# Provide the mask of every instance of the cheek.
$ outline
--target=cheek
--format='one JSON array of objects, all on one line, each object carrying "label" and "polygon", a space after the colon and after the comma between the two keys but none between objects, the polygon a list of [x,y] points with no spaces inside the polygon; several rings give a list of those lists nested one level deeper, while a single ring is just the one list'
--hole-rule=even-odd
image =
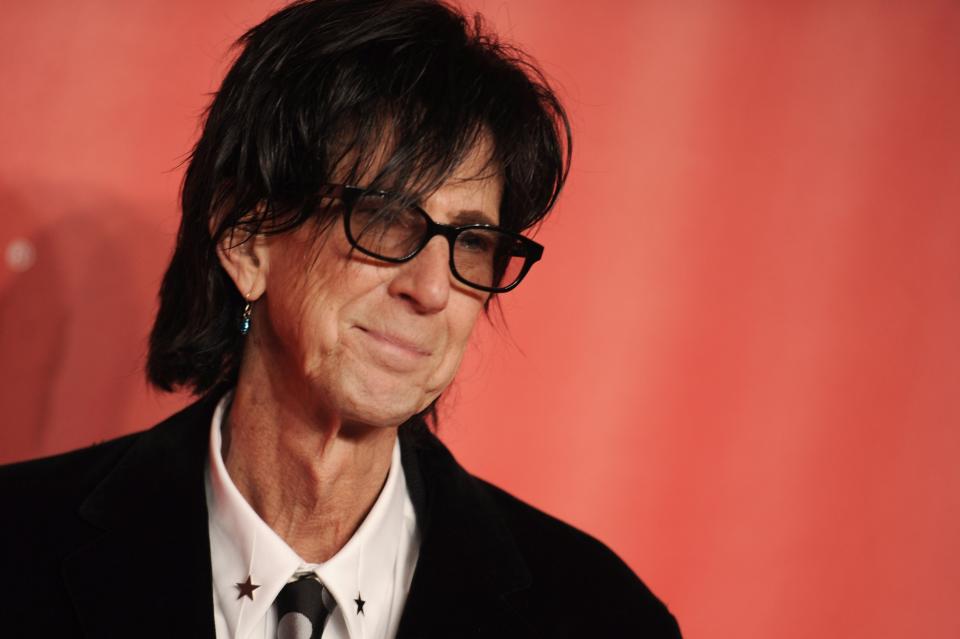
[{"label": "cheek", "polygon": [[297,338],[302,350],[302,358],[307,369],[316,368],[318,361],[330,356],[334,352],[338,339],[338,325],[335,304],[329,298],[319,295],[314,292],[308,292],[308,296],[299,304],[300,319],[297,329]]},{"label": "cheek", "polygon": [[458,369],[477,321],[483,309],[483,300],[478,300],[471,295],[461,303],[449,309],[447,335],[448,339],[444,354],[431,380],[431,386],[441,392],[452,380]]},{"label": "cheek", "polygon": [[316,318],[316,301],[305,296],[299,283],[288,284],[281,287],[275,285],[269,288],[264,300],[265,304],[265,321],[267,329],[275,342],[269,347],[275,354],[282,354],[285,366],[292,370],[305,368],[311,352],[316,346],[310,343],[319,337],[316,323],[312,318]]},{"label": "cheek", "polygon": [[286,353],[287,357],[296,363],[296,368],[308,373],[319,365],[322,359],[329,356],[334,349],[338,338],[336,289],[331,290],[331,279],[315,272],[298,272],[294,269],[279,271],[268,286],[266,297],[268,321],[278,342],[276,346]]}]

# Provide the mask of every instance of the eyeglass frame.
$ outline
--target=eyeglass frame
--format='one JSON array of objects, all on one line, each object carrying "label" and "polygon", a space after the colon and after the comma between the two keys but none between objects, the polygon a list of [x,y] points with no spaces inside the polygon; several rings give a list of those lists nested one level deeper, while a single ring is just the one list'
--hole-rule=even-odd
[{"label": "eyeglass frame", "polygon": [[[353,236],[350,226],[350,217],[356,204],[360,197],[367,195],[389,198],[396,195],[388,191],[375,190],[349,185],[331,183],[321,186],[320,197],[339,199],[344,203],[343,221],[345,235],[353,248],[368,256],[390,263],[402,263],[410,261],[420,253],[434,237],[439,235],[447,239],[449,247],[449,266],[451,274],[461,283],[474,289],[492,293],[504,293],[516,288],[525,277],[535,263],[542,258],[544,247],[535,241],[521,234],[506,230],[494,224],[477,223],[462,225],[453,225],[438,223],[418,204],[414,203],[406,205],[421,214],[426,221],[426,230],[419,245],[407,255],[397,258],[384,256],[363,247]],[[514,281],[506,287],[496,287],[484,286],[465,279],[457,270],[454,259],[455,241],[462,232],[475,229],[496,231],[518,241],[526,253],[518,257],[524,257],[524,263]]]}]

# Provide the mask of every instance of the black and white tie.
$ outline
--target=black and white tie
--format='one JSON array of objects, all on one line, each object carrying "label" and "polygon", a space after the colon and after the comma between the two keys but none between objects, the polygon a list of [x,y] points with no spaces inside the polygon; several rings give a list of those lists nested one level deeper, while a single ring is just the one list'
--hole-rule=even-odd
[{"label": "black and white tie", "polygon": [[335,605],[331,596],[327,595],[325,604],[324,588],[314,575],[305,575],[294,581],[286,584],[278,595],[275,601],[278,622],[277,631],[277,639],[320,639],[329,613]]}]

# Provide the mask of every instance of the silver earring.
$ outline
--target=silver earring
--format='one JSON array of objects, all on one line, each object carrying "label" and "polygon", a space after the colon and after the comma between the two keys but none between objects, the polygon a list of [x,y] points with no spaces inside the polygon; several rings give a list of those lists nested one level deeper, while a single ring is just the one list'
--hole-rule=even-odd
[{"label": "silver earring", "polygon": [[247,301],[242,313],[239,326],[241,335],[246,335],[249,333],[251,325],[251,320],[252,302]]}]

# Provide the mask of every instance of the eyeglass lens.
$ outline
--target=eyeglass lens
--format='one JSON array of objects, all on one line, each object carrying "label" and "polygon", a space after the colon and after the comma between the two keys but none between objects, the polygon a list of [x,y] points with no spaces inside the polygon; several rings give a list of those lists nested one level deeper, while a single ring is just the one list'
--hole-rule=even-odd
[{"label": "eyeglass lens", "polygon": [[[418,209],[385,202],[383,197],[359,197],[350,212],[350,232],[359,247],[377,256],[389,259],[404,259],[422,248],[428,229],[428,221]],[[519,241],[514,237],[494,229],[475,228],[460,230],[453,244],[452,262],[457,275],[467,282],[484,287],[498,288],[511,286],[521,275],[526,258]]]}]

